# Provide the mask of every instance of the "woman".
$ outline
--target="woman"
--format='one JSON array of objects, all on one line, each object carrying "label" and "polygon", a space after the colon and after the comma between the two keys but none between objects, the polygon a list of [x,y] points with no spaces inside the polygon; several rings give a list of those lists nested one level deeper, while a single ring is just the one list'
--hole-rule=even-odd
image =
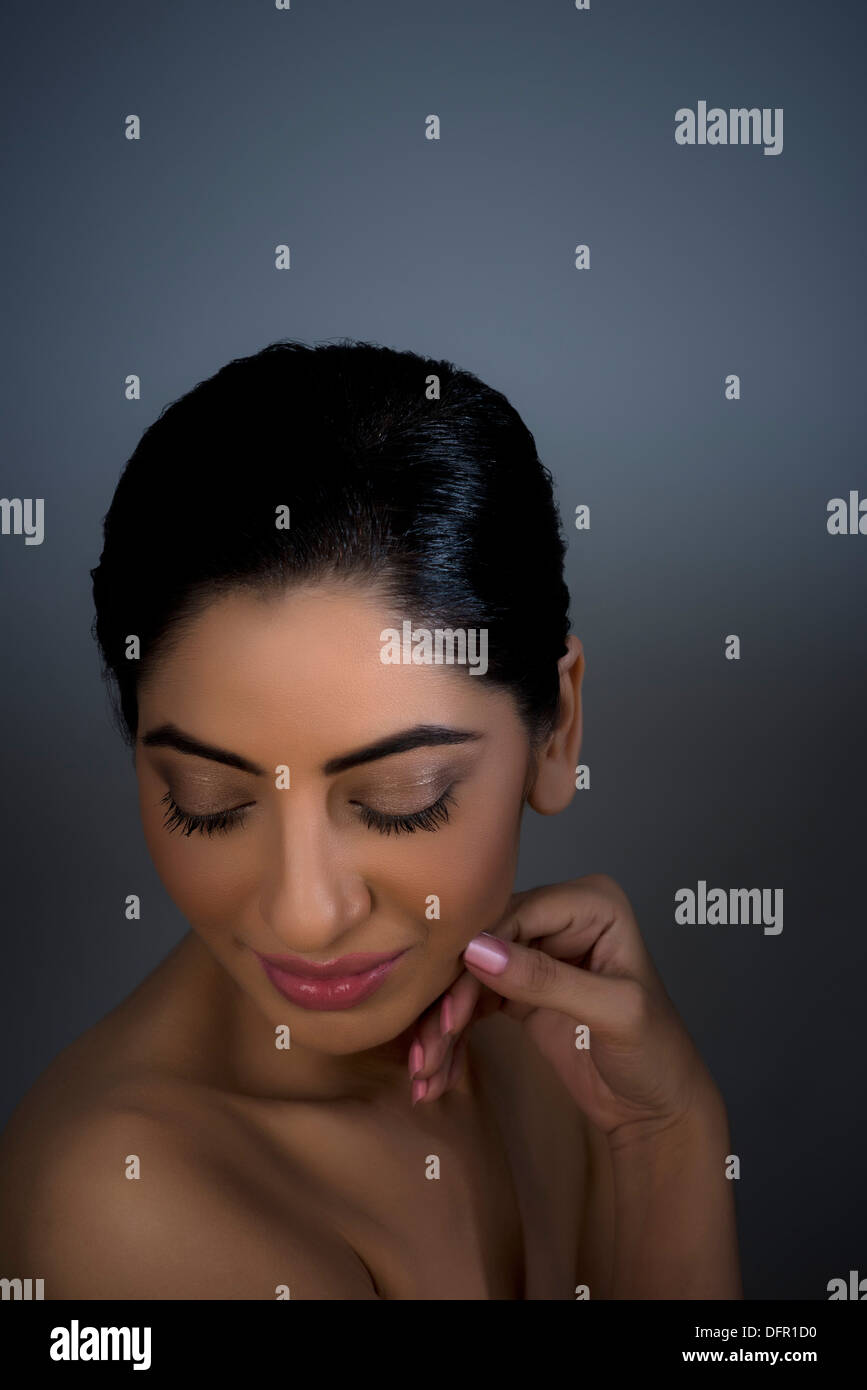
[{"label": "woman", "polygon": [[601,875],[512,895],[523,806],[551,815],[571,803],[581,740],[583,648],[568,626],[563,544],[550,481],[527,428],[503,396],[452,364],[363,343],[278,343],[231,363],[167,408],[143,435],[122,476],[105,521],[103,554],[93,574],[97,638],[137,773],[144,834],[160,877],[193,929],[128,999],[63,1052],[21,1104],[2,1142],[2,1265],[44,1279],[46,1298],[544,1299],[741,1297],[725,1103],[664,991],[623,891]]}]

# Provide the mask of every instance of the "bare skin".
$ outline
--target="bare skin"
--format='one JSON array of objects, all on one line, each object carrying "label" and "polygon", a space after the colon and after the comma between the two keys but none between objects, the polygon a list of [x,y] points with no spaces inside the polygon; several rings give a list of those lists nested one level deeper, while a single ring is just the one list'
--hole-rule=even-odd
[{"label": "bare skin", "polygon": [[[575,1284],[589,1282],[600,1294],[612,1244],[609,1170],[597,1138],[590,1138],[548,1065],[523,1043],[514,1024],[498,1016],[483,1021],[468,1039],[467,1063],[456,1085],[432,1105],[411,1107],[405,1066],[392,1089],[379,1087],[368,1096],[321,1101],[287,1100],[239,1089],[233,1073],[231,984],[191,933],[127,1000],[63,1052],[26,1097],[0,1144],[3,1269],[46,1279],[46,1298],[275,1298],[286,1287],[293,1299],[571,1299]],[[132,1182],[123,1175],[128,1154],[141,1159],[141,1179]],[[427,1155],[438,1154],[442,1175],[434,1182],[425,1177]]]},{"label": "bare skin", "polygon": [[[463,973],[462,950],[480,931],[493,929],[511,898],[523,804],[549,814],[569,804],[580,741],[583,655],[575,637],[561,663],[561,722],[538,761],[510,697],[481,678],[442,667],[382,665],[379,631],[399,622],[376,596],[337,584],[269,599],[237,594],[211,604],[141,682],[136,760],[144,834],[163,884],[194,929],[129,998],[58,1057],[21,1104],[0,1145],[0,1262],[6,1276],[43,1277],[48,1298],[205,1298],[572,1299],[578,1283],[604,1298],[610,1286],[614,1202],[608,1145],[573,1102],[553,1067],[503,1014],[481,1019],[467,1036],[466,1064],[424,1104],[411,1105],[408,1053],[419,1021]],[[319,1012],[288,1002],[266,976],[256,954],[292,953],[318,963],[352,951],[406,951],[381,990],[351,1009]],[[465,742],[424,745],[325,773],[326,763],[405,729],[434,725],[473,733]],[[384,834],[359,819],[359,806],[402,817],[420,811],[454,787],[448,822],[429,830]],[[167,790],[186,813],[202,816],[244,807],[245,822],[223,833],[186,835],[165,826]],[[169,725],[262,769],[254,773],[142,738]],[[292,1047],[276,1047],[275,1031],[289,1026]],[[291,785],[276,786],[278,767],[291,768]],[[426,915],[430,894],[439,898],[439,916]]]}]

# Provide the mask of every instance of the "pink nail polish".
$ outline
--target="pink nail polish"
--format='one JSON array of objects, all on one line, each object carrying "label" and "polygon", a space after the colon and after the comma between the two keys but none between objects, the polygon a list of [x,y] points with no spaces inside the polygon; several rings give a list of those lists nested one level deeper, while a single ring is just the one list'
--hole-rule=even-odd
[{"label": "pink nail polish", "polygon": [[447,995],[443,1000],[441,1010],[440,1023],[441,1035],[444,1037],[450,1034],[454,1029],[454,1007],[451,997]]},{"label": "pink nail polish", "polygon": [[414,1040],[409,1055],[409,1072],[411,1078],[415,1077],[416,1073],[424,1066],[424,1051],[418,1040]]},{"label": "pink nail polish", "polygon": [[465,949],[463,958],[468,962],[493,975],[499,975],[505,970],[509,959],[508,947],[502,940],[484,932],[471,940]]},{"label": "pink nail polish", "polygon": [[423,1078],[422,1079],[414,1080],[412,1084],[412,1106],[414,1107],[419,1100],[423,1098],[426,1093],[428,1087],[428,1083],[427,1079]]}]

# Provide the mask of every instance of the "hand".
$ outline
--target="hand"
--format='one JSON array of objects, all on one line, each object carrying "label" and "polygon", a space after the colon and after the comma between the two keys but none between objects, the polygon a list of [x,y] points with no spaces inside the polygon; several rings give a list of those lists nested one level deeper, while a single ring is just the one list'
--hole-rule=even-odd
[{"label": "hand", "polygon": [[[464,955],[465,971],[420,1018],[410,1059],[410,1073],[423,1050],[423,1063],[415,1067],[414,1102],[436,1100],[459,1076],[467,1031],[473,1023],[497,1009],[520,1022],[591,1122],[609,1137],[621,1140],[669,1128],[688,1118],[696,1102],[722,1103],[716,1085],[669,997],[644,944],[632,908],[623,890],[608,876],[594,875],[515,894],[499,924],[470,943]],[[476,944],[508,957],[500,974],[473,962]],[[588,1047],[576,1046],[581,1024],[589,1030]],[[418,1082],[427,1081],[423,1094]]]}]

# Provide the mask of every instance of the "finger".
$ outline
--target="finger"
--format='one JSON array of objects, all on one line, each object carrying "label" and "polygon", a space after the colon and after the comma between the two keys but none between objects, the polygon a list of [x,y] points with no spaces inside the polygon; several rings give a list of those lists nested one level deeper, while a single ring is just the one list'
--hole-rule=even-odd
[{"label": "finger", "polygon": [[614,1029],[628,995],[638,987],[633,980],[596,974],[559,959],[538,946],[526,946],[517,940],[507,941],[483,932],[470,942],[464,953],[465,964],[493,991],[523,1006],[554,1009],[585,1024],[603,1036]]},{"label": "finger", "polygon": [[457,1084],[462,1074],[466,1055],[467,1039],[468,1034],[464,1033],[458,1039],[453,1048],[452,1058],[446,1083],[446,1089],[451,1089]]},{"label": "finger", "polygon": [[[437,1068],[426,1080],[426,1085],[423,1093],[419,1097],[424,1105],[438,1099],[446,1089],[451,1068],[452,1058],[457,1042],[450,1037],[447,1041],[447,1054],[442,1065]],[[415,1087],[418,1082],[413,1082]]]},{"label": "finger", "polygon": [[465,1040],[471,1025],[480,1019],[498,1010],[518,1007],[487,988],[468,971],[464,971],[458,981],[444,994],[440,1011],[441,1027],[445,1024],[446,1030],[430,1044],[423,1063],[419,1063],[417,1053],[414,1060],[418,1066],[417,1077],[430,1083],[421,1099],[435,1099],[454,1084],[456,1051]]},{"label": "finger", "polygon": [[439,1098],[439,1096],[456,1087],[463,1073],[467,1051],[467,1045],[469,1029],[458,1037],[453,1043],[450,1056],[444,1065],[430,1082],[423,1098],[424,1103]]},{"label": "finger", "polygon": [[617,883],[606,875],[590,875],[567,882],[514,894],[506,911],[490,933],[500,938],[528,944],[544,940],[544,950],[551,956],[583,966],[595,973],[605,972],[629,976],[649,986],[658,982],[656,970],[643,940],[629,900]]},{"label": "finger", "polygon": [[450,1046],[476,1017],[483,1017],[503,1007],[501,997],[486,990],[479,979],[464,969],[456,981],[443,994],[440,1002],[429,1009],[416,1024],[414,1042],[410,1049],[408,1061],[410,1076],[430,1079],[439,1069],[450,1065]]},{"label": "finger", "polygon": [[458,978],[428,1010],[417,1021],[413,1044],[410,1049],[408,1061],[410,1076],[430,1079],[440,1067],[450,1062],[450,1048],[455,1038],[469,1023],[484,986],[473,976],[464,969]]},{"label": "finger", "polygon": [[438,1007],[432,1009],[417,1022],[412,1045],[409,1050],[408,1065],[410,1078],[429,1078],[442,1065],[448,1054],[452,1038],[442,1036],[440,1029],[440,1011]]},{"label": "finger", "polygon": [[481,982],[467,971],[463,971],[456,982],[445,992],[440,1013],[440,1020],[443,1027],[443,1033],[460,1034],[472,1018],[483,989]]}]

